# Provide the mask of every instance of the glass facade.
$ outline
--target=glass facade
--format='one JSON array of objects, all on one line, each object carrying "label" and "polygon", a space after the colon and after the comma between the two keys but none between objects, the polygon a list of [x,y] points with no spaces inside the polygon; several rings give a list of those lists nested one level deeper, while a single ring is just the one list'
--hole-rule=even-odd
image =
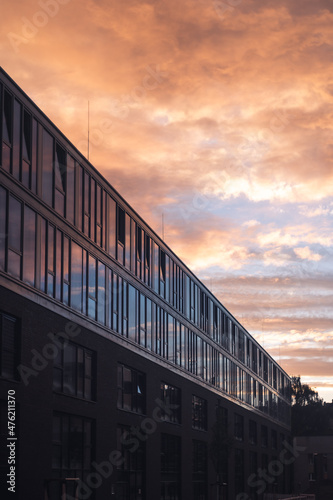
[{"label": "glass facade", "polygon": [[45,294],[102,326],[112,335],[118,335],[165,360],[231,398],[242,402],[281,422],[289,423],[290,379],[238,322],[125,203],[99,175],[62,139],[18,100],[5,85],[1,85],[1,110],[2,136],[1,163],[2,175],[7,176],[39,199],[40,209],[26,199],[18,199],[8,187],[0,186],[0,270]]}]

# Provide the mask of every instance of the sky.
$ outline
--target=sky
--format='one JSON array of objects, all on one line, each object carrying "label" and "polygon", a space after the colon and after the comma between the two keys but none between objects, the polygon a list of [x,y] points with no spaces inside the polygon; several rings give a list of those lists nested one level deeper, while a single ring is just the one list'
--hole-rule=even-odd
[{"label": "sky", "polygon": [[123,2],[112,0],[2,0],[0,28],[0,64],[80,151],[87,157],[88,100],[90,129],[89,158],[93,164],[244,326],[282,366],[291,375],[300,375],[303,383],[309,383],[326,402],[333,399],[333,94],[333,4],[331,0],[224,0],[127,0]]}]

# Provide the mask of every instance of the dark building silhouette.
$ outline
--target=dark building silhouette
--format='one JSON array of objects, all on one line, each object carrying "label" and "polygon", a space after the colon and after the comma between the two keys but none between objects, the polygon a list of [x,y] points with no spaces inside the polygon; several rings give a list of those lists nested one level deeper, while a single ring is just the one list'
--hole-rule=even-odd
[{"label": "dark building silhouette", "polygon": [[1,69],[0,94],[1,109],[0,228],[0,301],[1,499],[12,486],[20,499],[59,499],[65,491],[68,498],[151,500],[262,499],[263,493],[291,491],[290,465],[293,460],[290,431],[290,378],[245,329],[6,74]]}]

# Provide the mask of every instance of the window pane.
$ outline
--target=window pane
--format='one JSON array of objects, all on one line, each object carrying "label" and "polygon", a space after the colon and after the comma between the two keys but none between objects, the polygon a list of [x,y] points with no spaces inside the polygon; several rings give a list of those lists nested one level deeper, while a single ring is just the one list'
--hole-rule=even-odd
[{"label": "window pane", "polygon": [[58,230],[56,230],[56,293],[55,297],[57,300],[61,300],[61,286],[62,282],[61,269],[63,259],[62,252],[62,232]]},{"label": "window pane", "polygon": [[7,144],[3,143],[2,148],[2,168],[9,172],[10,172],[10,163],[11,149]]},{"label": "window pane", "polygon": [[5,377],[14,379],[15,377],[17,348],[16,329],[16,319],[5,315],[0,314],[0,328],[1,340],[2,348],[0,353],[1,357],[0,367],[1,369],[0,375]]},{"label": "window pane", "polygon": [[71,156],[67,155],[67,171],[66,194],[66,201],[67,205],[66,212],[66,217],[68,221],[74,224],[74,193],[75,181],[74,177],[75,171],[75,164],[74,160]]},{"label": "window pane", "polygon": [[14,122],[13,145],[13,169],[12,173],[18,180],[20,175],[20,143],[21,121],[21,105],[15,98],[14,103]]},{"label": "window pane", "polygon": [[108,198],[108,236],[109,254],[113,257],[115,257],[115,238],[116,216],[116,203],[109,195]]},{"label": "window pane", "polygon": [[42,167],[42,196],[43,200],[47,202],[52,207],[53,191],[53,137],[43,128],[43,144]]},{"label": "window pane", "polygon": [[82,276],[82,248],[73,241],[71,245],[72,249],[71,270],[71,306],[78,311],[82,311],[82,287],[83,283]]},{"label": "window pane", "polygon": [[88,260],[89,258],[89,272],[88,279],[89,283],[88,288],[88,316],[92,318],[93,319],[95,319],[96,313],[96,259],[92,257],[89,254]]},{"label": "window pane", "polygon": [[23,280],[33,286],[35,285],[35,236],[36,216],[35,212],[26,206],[25,205],[24,222],[24,244],[23,267]]},{"label": "window pane", "polygon": [[37,170],[37,139],[38,127],[37,122],[34,118],[32,121],[32,144],[31,165],[31,189],[35,194],[36,192],[36,184],[37,180],[36,176]]},{"label": "window pane", "polygon": [[105,324],[105,307],[106,303],[105,286],[105,265],[99,262],[98,265],[98,318],[97,318],[100,323]]},{"label": "window pane", "polygon": [[89,255],[89,296],[93,297],[94,299],[96,296],[96,259],[93,257]]},{"label": "window pane", "polygon": [[63,280],[67,282],[69,281],[69,241],[68,237],[64,236],[64,241],[63,248],[64,246],[63,253]]},{"label": "window pane", "polygon": [[31,116],[25,109],[24,112],[24,117],[23,115],[24,121],[23,125],[22,146],[23,147],[22,154],[23,158],[27,160],[28,160],[29,164],[31,160],[31,128],[32,121]]},{"label": "window pane", "polygon": [[40,290],[45,291],[46,277],[45,273],[46,267],[46,261],[45,263],[46,255],[46,223],[45,219],[44,219],[39,216],[38,215],[38,219],[40,223]]},{"label": "window pane", "polygon": [[14,252],[10,250],[8,250],[8,273],[15,277],[20,279],[20,278],[21,256]]},{"label": "window pane", "polygon": [[137,294],[136,290],[133,286],[129,285],[128,288],[129,297],[128,301],[129,305],[128,318],[128,336],[131,340],[136,341],[137,323],[137,309],[136,304],[137,298],[136,300]]},{"label": "window pane", "polygon": [[23,160],[22,161],[22,183],[28,188],[30,188],[30,165],[27,161]]},{"label": "window pane", "polygon": [[91,209],[90,214],[90,237],[94,242],[95,240],[95,215],[96,217],[95,208],[95,201],[96,181],[92,178],[91,177],[91,182],[90,205]]},{"label": "window pane", "polygon": [[0,188],[0,212],[2,215],[0,218],[0,269],[3,270],[5,269],[5,254],[6,232],[6,190],[1,187]]},{"label": "window pane", "polygon": [[8,236],[8,244],[11,249],[21,253],[21,203],[17,200],[11,196],[9,198],[9,222],[8,229],[9,233]]},{"label": "window pane", "polygon": [[132,375],[131,370],[125,367],[123,367],[123,408],[126,410],[131,410],[132,408]]},{"label": "window pane", "polygon": [[5,89],[4,94],[4,104],[3,125],[3,140],[4,140],[9,144],[11,144],[12,132],[12,97]]},{"label": "window pane", "polygon": [[63,388],[65,393],[74,394],[76,393],[76,351],[75,347],[71,345],[67,345],[64,349],[64,386]]}]

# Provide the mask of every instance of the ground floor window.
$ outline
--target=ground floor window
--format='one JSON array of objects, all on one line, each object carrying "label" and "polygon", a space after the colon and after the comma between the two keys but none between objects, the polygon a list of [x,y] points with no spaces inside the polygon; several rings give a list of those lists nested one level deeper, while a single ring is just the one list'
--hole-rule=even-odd
[{"label": "ground floor window", "polygon": [[180,500],[181,498],[181,441],[180,437],[167,434],[162,434],[161,439],[161,500]]},{"label": "ground floor window", "polygon": [[[52,474],[55,479],[71,479],[66,481],[66,492],[69,497],[75,498],[75,490],[77,483],[73,478],[79,478],[81,482],[85,483],[88,477],[93,459],[93,445],[94,441],[93,434],[93,420],[78,416],[59,413],[55,413],[53,417],[53,439],[52,462]],[[51,500],[58,500],[62,499],[63,489],[63,484],[59,481],[49,481],[47,486],[48,488],[48,498]]]},{"label": "ground floor window", "polygon": [[145,498],[144,484],[145,476],[145,443],[132,435],[129,427],[125,426],[117,426],[117,447],[120,452],[122,457],[121,464],[118,468],[117,472],[116,495],[116,500],[144,500]]},{"label": "ground floor window", "polygon": [[193,440],[193,500],[207,500],[207,444],[204,442],[196,440]]}]

